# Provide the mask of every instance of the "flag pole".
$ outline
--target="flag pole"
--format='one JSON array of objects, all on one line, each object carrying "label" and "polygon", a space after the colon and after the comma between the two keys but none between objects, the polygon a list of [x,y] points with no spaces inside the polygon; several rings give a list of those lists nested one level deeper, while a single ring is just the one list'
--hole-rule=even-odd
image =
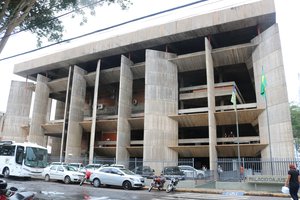
[{"label": "flag pole", "polygon": [[269,143],[269,149],[271,164],[271,172],[273,176],[273,165],[272,148],[271,139],[269,118],[268,107],[267,94],[266,90],[267,82],[265,77],[263,65],[262,67],[261,84],[261,89],[260,94],[264,97],[265,101],[266,108],[267,124],[268,135]]},{"label": "flag pole", "polygon": [[269,140],[269,150],[271,162],[271,172],[273,176],[273,162],[272,151],[272,147],[271,143],[272,145],[271,138],[270,129],[269,120],[268,107],[267,98],[267,94],[264,95],[264,96],[266,107],[267,123],[268,134]]}]

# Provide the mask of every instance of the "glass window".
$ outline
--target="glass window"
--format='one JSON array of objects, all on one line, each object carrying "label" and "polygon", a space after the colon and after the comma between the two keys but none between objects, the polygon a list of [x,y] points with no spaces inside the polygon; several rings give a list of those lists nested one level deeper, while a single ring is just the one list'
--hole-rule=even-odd
[{"label": "glass window", "polygon": [[56,165],[52,166],[51,166],[50,170],[56,171],[57,167]]},{"label": "glass window", "polygon": [[63,172],[64,170],[62,166],[58,166],[57,172],[58,171],[59,171]]},{"label": "glass window", "polygon": [[33,147],[27,147],[26,150],[25,162],[23,163],[27,166],[32,167],[36,167],[45,168],[47,165],[47,151],[48,150],[39,148]]},{"label": "glass window", "polygon": [[16,158],[16,163],[18,164],[22,164],[24,157],[24,147],[22,146],[17,146],[16,156],[15,160]]},{"label": "glass window", "polygon": [[3,156],[14,156],[15,152],[15,145],[1,145],[0,148],[0,155]]}]

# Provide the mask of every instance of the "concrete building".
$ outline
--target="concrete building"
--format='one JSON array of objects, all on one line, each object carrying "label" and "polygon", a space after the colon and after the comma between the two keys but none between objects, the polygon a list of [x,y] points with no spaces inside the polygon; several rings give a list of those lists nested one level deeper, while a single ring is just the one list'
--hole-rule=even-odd
[{"label": "concrete building", "polygon": [[[36,81],[35,85],[30,87],[35,94],[31,124],[25,122],[28,118],[31,95],[19,98],[26,91],[20,89],[25,83],[13,84],[8,107],[7,119],[16,119],[11,122],[4,121],[3,138],[21,139],[25,135],[29,141],[44,145],[51,140],[53,154],[63,156],[67,161],[87,155],[92,163],[94,157],[115,158],[117,163],[128,165],[130,158],[138,158],[159,172],[163,166],[177,164],[180,158],[194,159],[197,166],[204,164],[211,169],[216,169],[217,158],[231,158],[241,156],[267,159],[271,158],[294,158],[293,140],[289,107],[278,26],[276,22],[275,6],[273,0],[264,0],[251,3],[154,26],[102,40],[97,41],[14,65],[14,74]],[[266,102],[260,93],[262,66],[267,80]],[[235,109],[231,102],[232,89],[236,85],[238,126],[237,132]],[[55,121],[48,121],[51,100],[57,100]],[[12,123],[18,124],[18,131],[12,130]],[[22,135],[20,127],[27,133]],[[22,120],[19,116],[24,116],[26,120]]]}]

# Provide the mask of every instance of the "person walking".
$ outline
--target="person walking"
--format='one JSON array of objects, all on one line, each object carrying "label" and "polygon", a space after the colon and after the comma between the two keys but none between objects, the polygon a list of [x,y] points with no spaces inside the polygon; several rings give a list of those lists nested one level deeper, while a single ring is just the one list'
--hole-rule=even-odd
[{"label": "person walking", "polygon": [[298,194],[300,179],[299,172],[294,164],[290,164],[289,167],[288,176],[286,180],[285,185],[287,187],[289,187],[289,191],[291,196],[293,200],[298,200]]},{"label": "person walking", "polygon": [[82,185],[85,181],[89,181],[90,177],[92,173],[90,171],[86,170],[85,175],[85,177],[81,180],[80,185],[81,187]]}]

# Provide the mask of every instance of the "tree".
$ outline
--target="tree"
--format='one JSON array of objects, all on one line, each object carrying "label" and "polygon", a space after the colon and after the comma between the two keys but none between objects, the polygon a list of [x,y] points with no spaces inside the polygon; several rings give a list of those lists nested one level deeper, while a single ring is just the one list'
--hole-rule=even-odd
[{"label": "tree", "polygon": [[29,30],[37,36],[38,47],[41,45],[42,38],[48,38],[48,41],[58,41],[62,39],[64,27],[60,18],[54,15],[64,12],[82,14],[82,19],[81,24],[87,21],[84,10],[81,7],[88,7],[92,15],[95,14],[94,7],[104,5],[105,3],[110,4],[118,4],[122,9],[126,9],[130,4],[130,0],[0,0],[0,55],[8,40],[11,35],[25,30]]},{"label": "tree", "polygon": [[291,119],[293,132],[293,135],[295,139],[297,144],[299,144],[300,142],[300,106],[296,104],[292,104],[294,103],[290,104]]}]

